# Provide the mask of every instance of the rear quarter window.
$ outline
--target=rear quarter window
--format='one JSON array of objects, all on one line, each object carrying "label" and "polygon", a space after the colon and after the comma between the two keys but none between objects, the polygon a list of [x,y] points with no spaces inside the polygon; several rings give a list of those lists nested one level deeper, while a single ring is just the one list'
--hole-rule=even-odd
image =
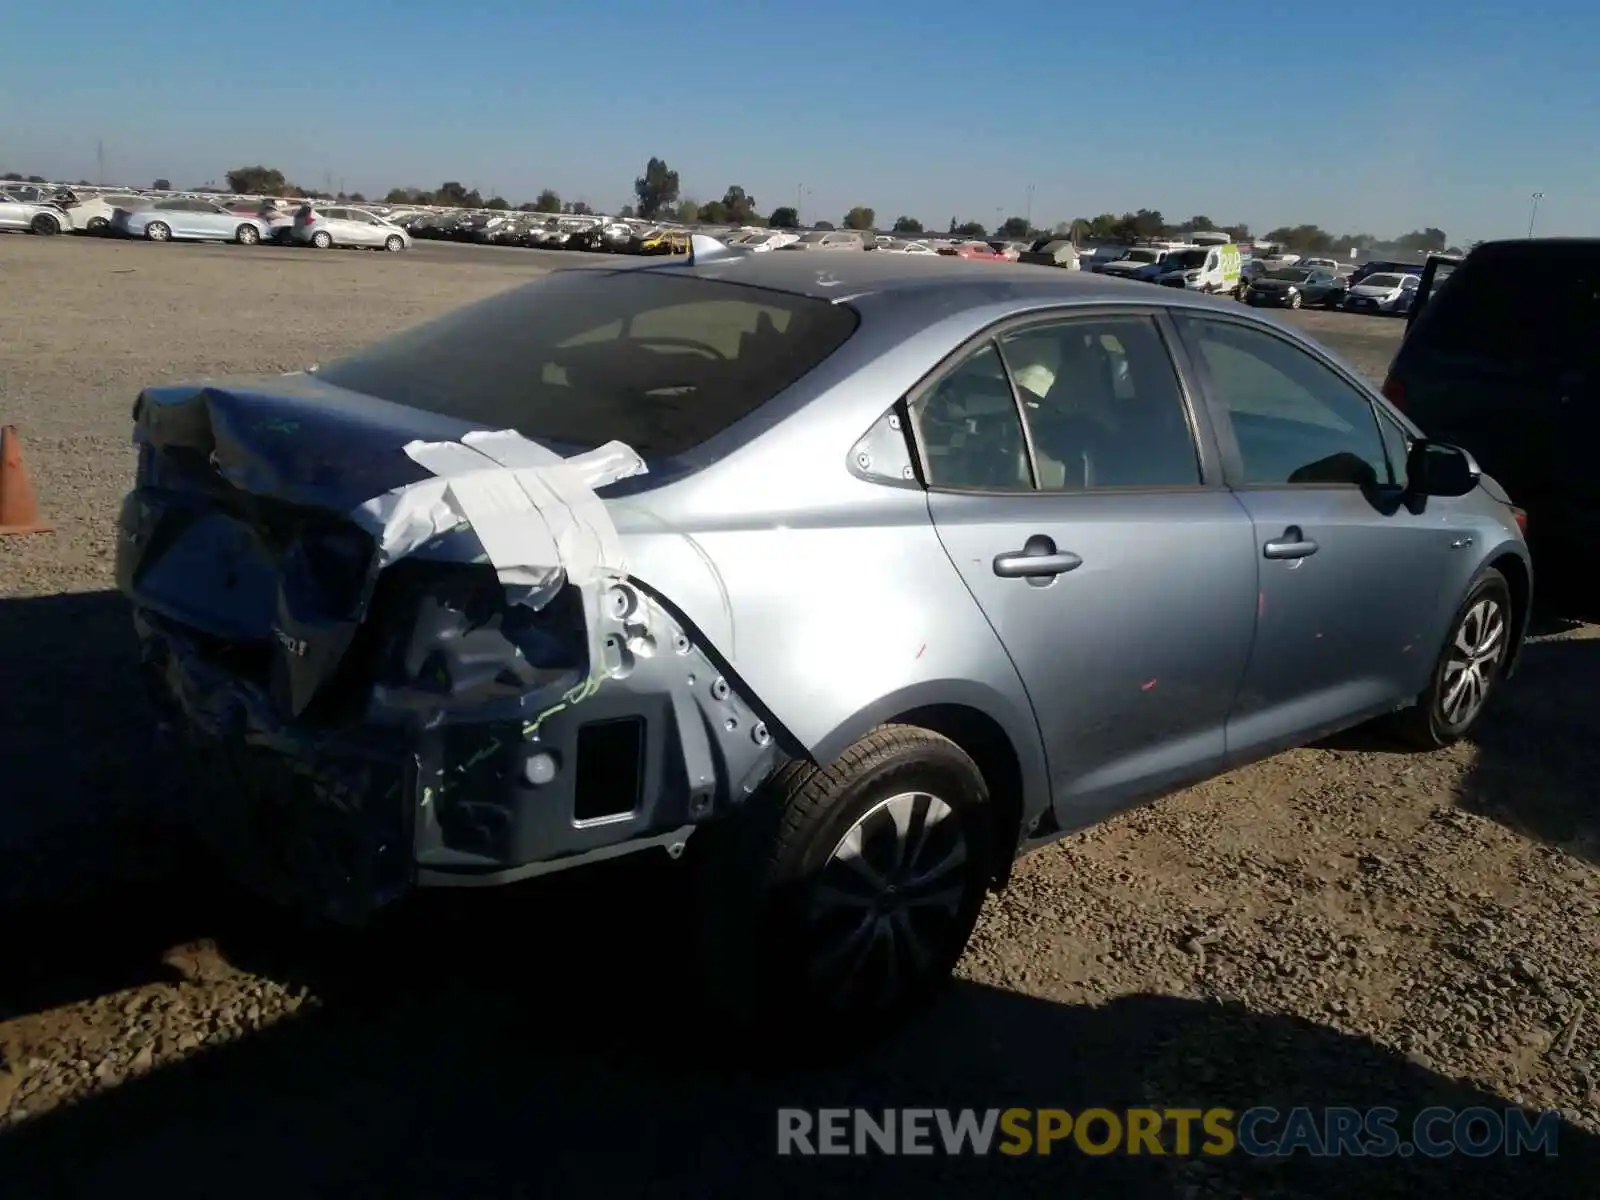
[{"label": "rear quarter window", "polygon": [[509,292],[478,302],[319,369],[318,376],[331,384],[435,413],[496,428],[513,428],[532,439],[590,448],[618,438],[649,459],[682,455],[758,409],[824,361],[854,333],[859,320],[853,308],[817,298],[647,270],[610,271],[590,269],[556,272]]}]

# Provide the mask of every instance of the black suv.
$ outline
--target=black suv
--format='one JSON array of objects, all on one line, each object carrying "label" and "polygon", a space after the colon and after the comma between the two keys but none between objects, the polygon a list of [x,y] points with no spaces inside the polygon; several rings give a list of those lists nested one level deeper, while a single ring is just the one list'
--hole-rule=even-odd
[{"label": "black suv", "polygon": [[1510,239],[1480,244],[1463,259],[1432,257],[1425,268],[1404,339],[1383,386],[1384,394],[1432,436],[1464,447],[1507,489],[1514,503],[1526,511],[1528,541],[1536,554],[1576,550],[1584,556],[1600,545],[1600,478],[1594,455],[1600,425],[1600,239]]}]

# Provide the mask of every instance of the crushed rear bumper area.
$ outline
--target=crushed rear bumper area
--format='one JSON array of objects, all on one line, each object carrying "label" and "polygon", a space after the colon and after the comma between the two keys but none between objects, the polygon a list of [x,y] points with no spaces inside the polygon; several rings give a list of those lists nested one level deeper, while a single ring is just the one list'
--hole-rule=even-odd
[{"label": "crushed rear bumper area", "polygon": [[[144,669],[157,714],[175,812],[245,887],[321,919],[356,925],[417,886],[496,885],[642,849],[679,847],[696,826],[734,808],[758,788],[781,756],[779,735],[744,695],[740,684],[640,589],[621,583],[599,619],[603,661],[518,697],[498,696],[475,709],[439,704],[419,709],[400,693],[373,686],[360,719],[324,722],[285,717],[270,688],[247,677],[205,637],[151,610],[135,609]],[[479,659],[473,669],[496,675],[496,663]]]}]

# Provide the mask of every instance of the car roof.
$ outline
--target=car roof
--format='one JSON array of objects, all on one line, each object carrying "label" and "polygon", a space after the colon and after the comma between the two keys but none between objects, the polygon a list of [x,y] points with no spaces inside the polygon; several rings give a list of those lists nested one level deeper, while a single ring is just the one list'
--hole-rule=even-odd
[{"label": "car roof", "polygon": [[871,296],[941,292],[947,294],[967,293],[973,308],[1010,298],[1031,303],[1124,303],[1141,300],[1151,305],[1221,306],[1233,312],[1239,307],[1202,296],[1153,288],[1149,284],[1086,272],[1047,271],[1034,265],[988,261],[979,262],[948,255],[912,256],[866,252],[820,256],[779,251],[771,254],[718,257],[698,263],[687,261],[619,268],[706,278],[825,299],[858,301]]}]

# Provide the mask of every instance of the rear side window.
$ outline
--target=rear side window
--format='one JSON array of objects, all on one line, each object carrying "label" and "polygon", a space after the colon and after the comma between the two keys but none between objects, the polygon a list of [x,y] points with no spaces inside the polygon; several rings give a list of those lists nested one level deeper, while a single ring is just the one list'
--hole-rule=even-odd
[{"label": "rear side window", "polygon": [[1571,362],[1580,355],[1593,355],[1591,341],[1600,323],[1600,246],[1531,245],[1493,247],[1476,251],[1449,277],[1449,286],[1434,292],[1422,309],[1406,342],[1445,354],[1512,362],[1541,361]]},{"label": "rear side window", "polygon": [[854,333],[859,319],[851,307],[805,296],[645,270],[615,272],[593,269],[556,272],[509,292],[488,298],[319,369],[318,376],[329,383],[438,414],[497,428],[514,428],[529,438],[589,448],[619,438],[647,458],[680,456],[752,413],[825,360]]}]

